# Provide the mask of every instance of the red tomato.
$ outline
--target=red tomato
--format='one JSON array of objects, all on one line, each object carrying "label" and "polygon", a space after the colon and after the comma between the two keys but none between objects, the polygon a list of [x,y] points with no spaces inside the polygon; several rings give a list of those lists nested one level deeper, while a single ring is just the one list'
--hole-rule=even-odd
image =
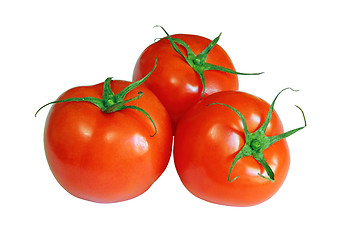
[{"label": "red tomato", "polygon": [[[265,201],[275,194],[283,183],[287,175],[290,161],[288,145],[285,140],[280,138],[288,136],[301,128],[294,130],[273,138],[265,136],[273,136],[283,133],[283,126],[276,112],[269,113],[271,119],[268,125],[264,124],[268,116],[269,104],[257,97],[246,93],[235,91],[227,91],[214,94],[205,98],[188,111],[179,123],[175,134],[174,153],[175,166],[183,184],[191,193],[200,198],[213,203],[235,206],[249,206],[258,204]],[[241,112],[238,116],[229,107],[223,106],[225,104]],[[245,135],[245,125],[250,133]],[[261,128],[266,135],[259,133]],[[264,158],[266,163],[259,164]],[[245,121],[240,117],[241,113]],[[263,140],[268,138],[270,142]]]},{"label": "red tomato", "polygon": [[[135,197],[143,193],[153,184],[166,168],[170,157],[172,145],[172,131],[170,119],[164,107],[155,95],[150,90],[143,86],[139,86],[125,95],[124,104],[127,100],[132,99],[131,105],[142,109],[148,113],[152,121],[143,113],[132,108],[128,108],[112,113],[105,113],[93,104],[86,102],[71,102],[57,103],[51,108],[46,122],[44,138],[46,156],[52,172],[61,186],[74,196],[91,201],[105,203],[124,201]],[[91,86],[76,87],[65,92],[59,99],[91,97],[101,98],[103,94],[103,83]],[[116,94],[129,86],[130,82],[120,81],[111,81],[111,88]],[[154,123],[157,129],[155,135]],[[137,95],[140,90],[142,96]]]},{"label": "red tomato", "polygon": [[[211,51],[208,46],[212,41],[204,37],[186,34],[175,34],[170,38],[181,40],[188,45],[193,54],[189,54],[188,50],[177,42],[176,45],[184,57],[192,58],[187,61],[179,53],[175,51],[168,39],[162,39],[148,46],[142,53],[138,59],[134,70],[133,81],[137,81],[143,77],[151,70],[154,59],[158,58],[159,64],[153,73],[144,84],[157,95],[166,108],[170,116],[173,126],[174,131],[177,123],[186,111],[201,99],[203,94],[206,96],[218,92],[228,90],[238,90],[238,75],[216,70],[208,70],[202,71],[202,66],[209,64],[204,68],[211,68],[210,64],[220,66],[235,71],[233,64],[227,53],[218,45],[211,46]],[[199,53],[208,47],[209,51],[207,57]],[[204,82],[203,84],[198,72],[203,72],[204,76]],[[219,37],[212,42],[214,43],[218,41]],[[194,65],[194,69],[189,65],[190,64]]]}]

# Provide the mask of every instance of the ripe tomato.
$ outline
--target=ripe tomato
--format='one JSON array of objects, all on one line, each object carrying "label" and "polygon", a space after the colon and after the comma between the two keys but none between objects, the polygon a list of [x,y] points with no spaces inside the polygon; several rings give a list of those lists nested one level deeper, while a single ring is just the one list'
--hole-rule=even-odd
[{"label": "ripe tomato", "polygon": [[249,206],[258,204],[268,199],[277,192],[284,181],[288,172],[290,160],[288,146],[284,138],[303,128],[300,128],[284,133],[282,124],[277,114],[273,109],[274,101],[271,108],[264,100],[244,92],[232,91],[227,91],[214,94],[203,99],[184,115],[176,128],[174,147],[174,160],[177,171],[185,187],[194,195],[204,200],[214,203],[235,206]]},{"label": "ripe tomato", "polygon": [[142,53],[138,59],[134,69],[133,81],[137,81],[151,70],[154,58],[158,58],[159,65],[144,84],[157,95],[166,108],[170,116],[174,131],[179,120],[187,110],[200,100],[202,97],[221,91],[238,89],[238,78],[236,74],[246,74],[244,73],[237,73],[230,58],[223,48],[216,44],[220,36],[212,41],[204,37],[195,35],[183,34],[177,34],[170,36],[164,30],[168,37],[160,40],[147,47]]},{"label": "ripe tomato", "polygon": [[[91,201],[105,203],[123,201],[133,198],[143,193],[153,184],[166,168],[170,157],[172,145],[172,131],[170,119],[164,107],[155,95],[150,90],[143,86],[138,86],[137,88],[128,92],[125,97],[123,103],[133,100],[130,106],[122,105],[122,110],[110,113],[102,112],[97,106],[88,102],[70,102],[56,103],[49,112],[45,127],[44,139],[46,156],[51,170],[60,185],[74,196]],[[104,93],[106,88],[103,83],[91,86],[77,87],[69,90],[60,96],[59,100],[66,99],[95,97],[100,99]],[[130,82],[116,80],[109,83],[108,90],[111,88],[116,94],[129,87]],[[135,108],[141,108],[145,112],[139,111]],[[142,95],[139,99],[138,91]]]}]

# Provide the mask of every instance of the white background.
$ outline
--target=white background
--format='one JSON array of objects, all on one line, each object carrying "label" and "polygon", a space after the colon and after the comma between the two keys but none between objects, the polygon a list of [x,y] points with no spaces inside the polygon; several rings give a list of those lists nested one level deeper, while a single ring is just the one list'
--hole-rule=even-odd
[{"label": "white background", "polygon": [[[358,239],[360,167],[359,148],[359,106],[358,93],[360,53],[359,18],[357,1],[307,1],[225,1],[170,1],[166,0],[140,1],[74,1],[6,0],[0,2],[0,38],[1,120],[0,211],[0,239],[219,239],[324,239],[329,238]],[[289,86],[301,90],[296,93],[289,91],[282,94],[275,106],[286,131],[303,125],[302,116],[295,104],[301,106],[307,117],[308,127],[288,138],[291,155],[291,167],[284,185],[274,197],[261,205],[245,208],[220,206],[203,201],[190,194],[183,186],[176,173],[172,157],[165,172],[146,193],[129,201],[112,204],[98,204],[74,198],[59,186],[48,167],[43,148],[43,130],[48,108],[43,110],[36,119],[33,114],[42,105],[57,98],[61,93],[72,87],[100,83],[110,76],[116,79],[131,80],[134,65],[141,52],[156,38],[165,36],[161,29],[152,27],[157,24],[164,26],[170,34],[181,33],[197,34],[212,39],[222,32],[219,44],[227,51],[239,72],[266,72],[260,76],[240,76],[240,90],[251,93],[271,102],[279,90]]]}]

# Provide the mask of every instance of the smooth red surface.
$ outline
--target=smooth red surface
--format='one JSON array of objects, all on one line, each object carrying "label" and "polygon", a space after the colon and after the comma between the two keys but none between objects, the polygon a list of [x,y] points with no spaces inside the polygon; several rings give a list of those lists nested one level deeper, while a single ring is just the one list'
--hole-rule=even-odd
[{"label": "smooth red surface", "polygon": [[[138,59],[134,69],[133,81],[137,81],[144,77],[152,68],[156,57],[158,60],[158,65],[154,71],[144,84],[157,95],[166,108],[170,116],[173,126],[174,131],[179,120],[187,110],[200,100],[203,88],[201,80],[199,76],[187,63],[172,47],[169,40],[161,39],[146,48]],[[237,75],[216,71],[205,71],[205,96],[221,91],[238,89],[238,79]],[[202,52],[209,44],[211,40],[200,36],[183,34],[177,34],[170,37],[180,39],[187,43],[196,56]],[[215,45],[208,55],[206,62],[235,70],[235,69],[228,55],[219,45]],[[179,49],[187,57],[186,49],[178,44]]]},{"label": "smooth red surface", "polygon": [[[54,104],[50,111],[46,122],[44,140],[46,154],[50,168],[58,182],[70,193],[77,197],[96,202],[116,202],[131,199],[143,193],[152,185],[165,169],[170,157],[172,145],[172,131],[169,117],[164,107],[153,93],[142,85],[127,93],[125,100],[137,96],[138,91],[143,91],[143,96],[139,99],[129,103],[126,105],[135,105],[145,110],[152,118],[156,124],[158,131],[155,136],[151,137],[154,133],[154,127],[150,120],[137,110],[125,109],[118,112],[107,114],[92,104],[85,102],[71,102]],[[100,98],[102,97],[103,83],[92,86],[78,87],[68,90],[59,99],[90,96]],[[123,81],[111,81],[111,88],[115,94],[131,83]]]},{"label": "smooth red surface", "polygon": [[[276,193],[285,180],[289,167],[290,158],[287,144],[284,139],[277,142],[264,151],[265,158],[275,175],[275,183],[258,176],[258,172],[266,176],[266,170],[252,157],[244,157],[237,162],[231,174],[231,179],[239,175],[241,176],[231,183],[228,180],[228,175],[233,159],[243,146],[245,142],[245,138],[240,118],[229,108],[219,105],[207,105],[214,102],[228,104],[241,112],[246,119],[249,132],[253,132],[259,128],[265,120],[270,105],[261,99],[243,92],[229,91],[214,94],[204,99],[186,113],[179,123],[175,134],[174,151],[174,160],[177,171],[185,187],[196,196],[207,201],[219,204],[235,206],[251,206],[264,202]],[[278,135],[284,131],[280,119],[274,110],[272,118],[265,134],[267,136]]]}]

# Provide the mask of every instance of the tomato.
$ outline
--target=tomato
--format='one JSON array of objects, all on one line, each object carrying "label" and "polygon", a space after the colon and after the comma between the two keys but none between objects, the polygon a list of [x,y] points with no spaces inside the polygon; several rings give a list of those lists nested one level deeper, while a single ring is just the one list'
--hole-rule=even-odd
[{"label": "tomato", "polygon": [[158,58],[159,65],[144,84],[156,94],[166,108],[170,116],[174,131],[179,120],[185,112],[202,98],[213,93],[228,90],[238,90],[238,78],[236,74],[246,74],[236,72],[232,62],[230,58],[223,48],[216,44],[220,36],[212,41],[202,36],[186,34],[177,34],[169,36],[167,32],[164,30],[168,37],[160,40],[150,45],[142,52],[137,61],[134,70],[133,77],[133,81],[137,81],[150,71],[155,58]]},{"label": "tomato", "polygon": [[174,146],[174,158],[176,169],[184,186],[194,195],[201,199],[214,203],[233,206],[251,206],[264,202],[276,193],[285,180],[289,169],[290,159],[288,145],[284,138],[296,132],[304,127],[283,133],[283,127],[278,115],[273,109],[275,101],[271,105],[257,97],[240,91],[226,91],[211,95],[205,98],[188,111],[180,121],[176,130]]},{"label": "tomato", "polygon": [[[172,145],[172,131],[170,119],[164,107],[155,95],[150,90],[143,86],[139,86],[129,91],[130,82],[116,80],[107,82],[108,86],[103,83],[91,86],[74,87],[60,96],[58,100],[67,99],[73,99],[73,102],[56,103],[51,109],[48,115],[45,127],[44,140],[46,156],[52,173],[63,188],[76,197],[95,202],[106,203],[124,201],[135,197],[143,193],[155,182],[165,169],[170,157]],[[121,110],[110,113],[106,113],[100,110],[97,105],[79,100],[86,98],[100,98],[106,94],[102,93],[103,88],[108,90],[112,89],[115,94],[127,89],[122,103],[131,102],[132,105],[119,105]]]}]

